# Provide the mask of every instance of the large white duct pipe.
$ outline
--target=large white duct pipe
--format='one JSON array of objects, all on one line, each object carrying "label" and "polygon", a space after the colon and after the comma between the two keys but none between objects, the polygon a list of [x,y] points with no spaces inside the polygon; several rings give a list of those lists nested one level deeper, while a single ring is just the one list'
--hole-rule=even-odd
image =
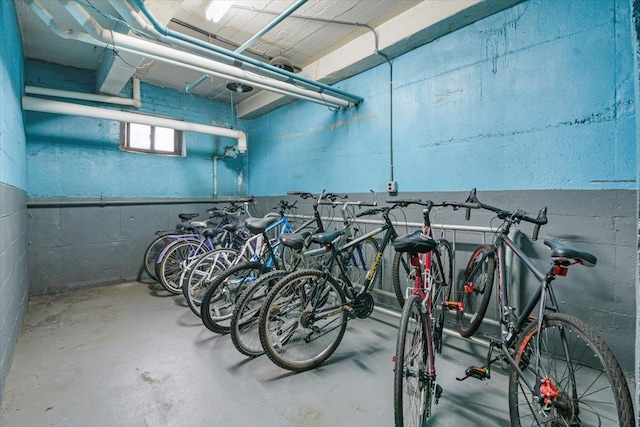
[{"label": "large white duct pipe", "polygon": [[119,105],[132,106],[138,109],[141,105],[140,88],[140,79],[134,78],[132,82],[133,90],[133,98],[123,98],[115,96],[111,96],[78,92],[31,86],[25,86],[25,93],[39,95],[82,100],[101,102]]},{"label": "large white duct pipe", "polygon": [[48,26],[52,30],[61,37],[84,41],[100,47],[113,48],[126,51],[177,66],[228,79],[277,93],[337,108],[347,108],[352,105],[350,102],[325,94],[297,87],[288,83],[250,73],[230,65],[224,64],[170,47],[153,43],[116,32],[105,30],[83,9],[74,3],[66,2],[66,7],[69,12],[90,34],[82,34],[63,27],[43,8],[37,0],[24,0]]},{"label": "large white duct pipe", "polygon": [[124,111],[107,109],[57,101],[24,96],[22,99],[22,107],[24,110],[67,115],[71,115],[126,122],[141,124],[152,126],[158,126],[170,128],[178,130],[195,132],[237,139],[239,152],[246,152],[247,148],[247,141],[246,134],[242,131],[188,122]]}]

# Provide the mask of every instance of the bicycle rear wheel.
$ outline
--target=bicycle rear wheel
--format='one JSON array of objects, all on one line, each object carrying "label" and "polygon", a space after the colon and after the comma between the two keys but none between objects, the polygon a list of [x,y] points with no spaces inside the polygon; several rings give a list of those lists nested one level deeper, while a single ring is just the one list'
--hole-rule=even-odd
[{"label": "bicycle rear wheel", "polygon": [[458,311],[456,318],[459,333],[464,337],[470,337],[475,333],[481,324],[487,309],[491,295],[496,265],[494,257],[490,252],[492,248],[488,245],[481,245],[474,252],[469,261],[464,275],[464,279],[461,283],[461,287],[458,291],[458,301],[462,303],[463,309]]},{"label": "bicycle rear wheel", "polygon": [[425,316],[422,312],[420,298],[416,295],[411,295],[405,302],[400,323],[396,348],[394,374],[394,405],[395,427],[411,426],[422,427],[430,415],[432,396],[432,381],[428,375],[428,362],[427,327]]},{"label": "bicycle rear wheel", "polygon": [[[608,425],[631,426],[635,425],[632,402],[625,378],[613,354],[606,344],[592,328],[573,316],[557,313],[548,313],[545,318],[539,331],[537,321],[532,323],[523,331],[516,346],[515,361],[525,374],[520,376],[515,369],[511,370],[509,378],[509,406],[512,426],[526,425],[563,426],[595,426]],[[537,389],[534,394],[524,383],[525,379]]]},{"label": "bicycle rear wheel", "polygon": [[335,351],[342,339],[346,328],[346,313],[342,308],[346,301],[344,294],[338,281],[330,275],[325,282],[323,272],[316,270],[299,270],[283,278],[273,289],[267,297],[261,311],[259,330],[262,345],[269,358],[279,367],[296,372],[300,372],[312,369],[320,365]]},{"label": "bicycle rear wheel", "polygon": [[263,274],[256,282],[252,284],[242,293],[237,302],[231,319],[230,332],[231,338],[234,345],[239,352],[250,357],[257,357],[265,352],[260,341],[259,330],[259,320],[261,308],[271,288],[281,279],[290,273],[282,269]]}]

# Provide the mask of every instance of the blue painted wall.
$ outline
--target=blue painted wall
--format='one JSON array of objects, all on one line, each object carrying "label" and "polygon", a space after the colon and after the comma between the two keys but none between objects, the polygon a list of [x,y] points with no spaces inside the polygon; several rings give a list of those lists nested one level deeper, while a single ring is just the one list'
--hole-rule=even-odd
[{"label": "blue painted wall", "polygon": [[13,1],[0,1],[0,27],[3,33],[0,39],[0,400],[4,389],[6,379],[12,360],[15,347],[28,303],[28,244],[26,204],[26,180],[25,137],[20,99],[23,83],[23,66],[22,45]]},{"label": "blue painted wall", "polygon": [[[69,197],[213,197],[213,156],[222,153],[225,146],[234,146],[238,143],[233,139],[190,132],[186,132],[187,157],[183,158],[123,152],[119,150],[120,123],[115,121],[35,112],[25,112],[25,126],[27,138],[28,195],[35,198]],[[234,123],[229,106],[212,100],[142,83],[141,88],[142,107],[137,112],[230,128]],[[25,80],[28,85],[92,93],[95,85],[95,73],[86,70],[74,69],[27,59]],[[218,196],[246,195],[246,183],[238,188],[237,179],[239,171],[245,173],[247,157],[241,154],[235,159],[227,159],[218,162]],[[236,128],[243,129],[245,125],[242,120],[235,120]],[[130,83],[123,91],[123,96],[131,96]]]},{"label": "blue painted wall", "polygon": [[[476,23],[393,60],[393,164],[400,191],[457,191],[479,186],[484,190],[543,189],[636,189],[636,134],[630,4],[624,1],[571,1],[531,0]],[[383,191],[391,174],[389,66],[384,64],[336,85],[342,89],[365,97],[365,103],[350,111],[333,112],[320,106],[297,102],[251,122],[249,146],[250,159],[249,192],[256,195],[277,195],[293,189],[336,189],[347,192]]]}]

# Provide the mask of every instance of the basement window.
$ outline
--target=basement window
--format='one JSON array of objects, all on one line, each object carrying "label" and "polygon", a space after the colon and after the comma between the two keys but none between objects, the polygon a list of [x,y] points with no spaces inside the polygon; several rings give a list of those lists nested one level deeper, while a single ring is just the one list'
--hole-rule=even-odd
[{"label": "basement window", "polygon": [[183,135],[182,131],[164,127],[145,125],[133,123],[123,123],[121,127],[120,149],[124,151],[184,157],[186,154],[184,148]]}]

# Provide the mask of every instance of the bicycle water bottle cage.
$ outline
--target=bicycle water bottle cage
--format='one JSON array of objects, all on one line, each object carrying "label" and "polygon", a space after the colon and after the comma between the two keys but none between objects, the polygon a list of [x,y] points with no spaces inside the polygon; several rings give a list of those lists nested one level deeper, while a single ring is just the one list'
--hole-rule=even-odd
[{"label": "bicycle water bottle cage", "polygon": [[393,243],[394,248],[398,252],[421,253],[427,253],[432,251],[437,245],[436,241],[422,234],[422,231],[417,231],[398,238]]},{"label": "bicycle water bottle cage", "polygon": [[253,234],[259,234],[263,232],[272,224],[278,221],[278,217],[274,216],[267,216],[263,218],[247,218],[245,221],[245,227]]},{"label": "bicycle water bottle cage", "polygon": [[310,232],[302,232],[300,233],[286,233],[281,236],[280,241],[282,244],[295,250],[300,250],[303,248],[305,240],[310,234]]},{"label": "bicycle water bottle cage", "polygon": [[197,213],[181,213],[178,215],[181,220],[187,222],[200,215]]},{"label": "bicycle water bottle cage", "polygon": [[592,267],[596,265],[597,259],[594,255],[563,244],[551,239],[546,239],[543,243],[552,250],[551,256],[557,264],[559,262],[566,266],[571,265],[574,261],[589,267]]},{"label": "bicycle water bottle cage", "polygon": [[334,231],[319,233],[312,235],[310,239],[312,243],[317,243],[323,245],[328,245],[339,236],[343,234],[343,230],[336,230]]}]

